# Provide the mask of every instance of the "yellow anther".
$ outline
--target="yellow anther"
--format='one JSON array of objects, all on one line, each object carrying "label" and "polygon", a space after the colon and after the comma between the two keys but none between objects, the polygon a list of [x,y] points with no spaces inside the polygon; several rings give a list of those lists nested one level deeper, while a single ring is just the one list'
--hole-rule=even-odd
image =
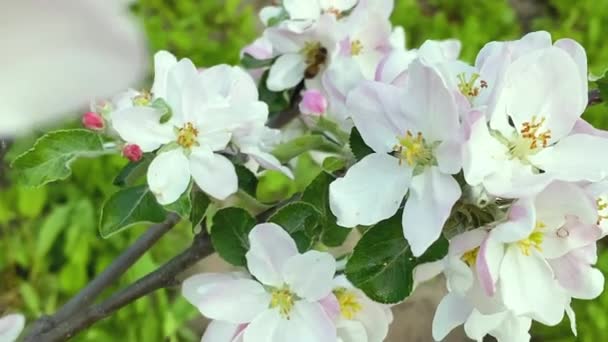
[{"label": "yellow anther", "polygon": [[177,142],[179,145],[187,149],[191,148],[194,145],[198,144],[196,139],[198,135],[198,130],[194,127],[192,123],[188,122],[184,126],[183,128],[179,129],[178,133]]},{"label": "yellow anther", "polygon": [[139,95],[138,95],[132,99],[133,103],[135,106],[145,106],[149,105],[152,99],[152,95],[149,91],[143,90],[142,90]]},{"label": "yellow anther", "polygon": [[351,42],[351,55],[353,56],[357,56],[361,54],[363,50],[363,45],[360,40],[355,40]]},{"label": "yellow anther", "polygon": [[338,288],[333,291],[337,299],[340,306],[340,311],[342,316],[346,319],[351,320],[355,318],[358,312],[362,311],[362,305],[360,304],[355,292],[349,290],[345,288]]},{"label": "yellow anther", "polygon": [[543,231],[546,226],[543,222],[538,221],[533,232],[526,238],[519,241],[517,243],[523,254],[527,256],[531,255],[532,248],[539,251],[543,251],[541,246],[543,242],[544,237],[544,233]]},{"label": "yellow anther", "polygon": [[480,95],[481,89],[487,88],[488,86],[487,82],[483,80],[480,80],[480,86],[475,85],[476,81],[479,79],[480,75],[475,73],[471,75],[471,76],[467,81],[465,73],[461,73],[457,75],[459,83],[458,84],[459,91],[470,100]]},{"label": "yellow anther", "polygon": [[400,144],[394,147],[394,151],[398,153],[400,163],[404,160],[411,166],[421,165],[424,166],[429,165],[433,160],[432,148],[428,146],[422,134],[419,131],[415,136],[408,130],[403,138],[398,138],[399,143]]},{"label": "yellow anther", "polygon": [[608,211],[606,211],[608,208],[608,202],[607,202],[602,198],[598,198],[596,201],[597,208],[598,214],[597,224],[599,225],[602,221],[608,219]]},{"label": "yellow anther", "polygon": [[548,144],[548,142],[551,138],[551,130],[546,130],[540,133],[540,127],[546,122],[545,117],[541,117],[540,120],[535,116],[533,116],[531,122],[524,122],[520,131],[522,137],[529,140],[529,148],[533,150],[539,147],[539,142],[541,147],[546,147]]},{"label": "yellow anther", "polygon": [[465,262],[467,265],[471,267],[471,266],[475,265],[479,251],[479,246],[475,248],[470,250],[466,252],[462,255],[461,260]]},{"label": "yellow anther", "polygon": [[289,289],[286,285],[284,287],[276,289],[271,292],[270,308],[278,308],[281,315],[285,318],[289,319],[291,311],[295,303],[296,297]]}]

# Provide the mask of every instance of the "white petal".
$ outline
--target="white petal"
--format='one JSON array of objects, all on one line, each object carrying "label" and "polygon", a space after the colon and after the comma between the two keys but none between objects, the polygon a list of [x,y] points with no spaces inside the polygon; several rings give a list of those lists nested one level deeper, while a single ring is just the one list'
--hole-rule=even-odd
[{"label": "white petal", "polygon": [[413,177],[409,196],[404,208],[402,222],[404,235],[411,247],[412,253],[416,256],[422,255],[439,237],[445,223],[451,212],[453,205],[460,197],[461,191],[457,181],[452,176],[448,175],[442,174],[437,167],[432,167],[418,175]]},{"label": "white petal", "polygon": [[570,306],[569,305],[566,309],[566,313],[569,319],[570,323],[571,331],[572,331],[574,336],[577,336],[577,331],[576,316],[574,311],[572,307]]},{"label": "white petal", "polygon": [[575,216],[579,222],[589,224],[596,224],[598,217],[595,200],[590,196],[578,185],[564,182],[554,182],[537,195],[535,202],[537,214],[537,220],[542,222],[554,231],[563,225],[566,221],[566,216]]},{"label": "white petal", "polygon": [[411,50],[407,51],[395,50],[388,55],[378,64],[375,75],[375,81],[397,85],[405,85],[403,83],[407,76],[407,70],[412,61],[417,57],[417,53]]},{"label": "white petal", "polygon": [[480,284],[488,296],[493,296],[496,291],[496,286],[499,276],[500,268],[504,254],[504,248],[502,243],[498,242],[492,238],[492,235],[488,235],[484,242],[481,244],[476,262],[476,267]]},{"label": "white petal", "polygon": [[283,324],[283,320],[279,313],[278,309],[270,309],[265,311],[253,320],[247,327],[244,333],[243,342],[282,342],[276,337],[278,328]]},{"label": "white petal", "polygon": [[437,261],[428,263],[421,264],[416,266],[413,271],[413,279],[414,283],[413,287],[414,289],[423,283],[432,279],[443,272],[444,268],[442,259]]},{"label": "white petal", "polygon": [[484,315],[478,311],[479,310],[474,309],[471,314],[468,318],[464,326],[465,332],[468,337],[477,341],[482,341],[485,336],[491,331],[495,329],[501,325],[504,321],[508,313],[506,312],[501,312],[489,315]]},{"label": "white petal", "polygon": [[[581,83],[580,87],[584,93],[588,93],[588,76],[587,55],[585,49],[577,42],[575,40],[566,38],[557,40],[554,45],[560,48],[568,53],[572,57],[578,68],[580,75]],[[579,110],[582,112],[586,109],[586,105],[584,102]]]},{"label": "white petal", "polygon": [[171,122],[180,127],[187,122],[194,122],[194,117],[198,112],[194,110],[202,102],[202,98],[196,95],[201,94],[201,87],[197,80],[198,74],[198,70],[191,60],[187,59],[182,59],[174,66],[170,70],[167,75],[166,96],[165,100],[172,109],[172,115]]},{"label": "white petal", "polygon": [[604,276],[600,271],[592,267],[583,260],[579,258],[574,253],[570,253],[553,260],[548,260],[560,285],[564,287],[572,297],[586,300],[594,299],[602,293],[604,288]]},{"label": "white petal", "polygon": [[309,251],[305,253],[293,256],[286,261],[283,267],[283,279],[298,296],[309,301],[318,301],[330,294],[332,289],[332,281],[336,268],[336,264],[335,260],[330,254],[316,251]]},{"label": "white petal", "polygon": [[0,113],[0,137],[22,134],[45,124],[56,124],[63,118],[78,113],[78,108],[85,108],[92,98],[106,98],[135,84],[147,71],[148,52],[145,46],[145,37],[129,13],[124,1],[62,0],[43,2],[32,0],[15,1],[3,1],[0,10],[2,53],[0,59],[2,106]]},{"label": "white petal", "polygon": [[18,337],[24,328],[25,324],[25,317],[20,314],[11,314],[0,318],[0,341],[5,342],[12,342],[16,341]]},{"label": "white petal", "polygon": [[295,87],[304,77],[304,73],[307,67],[303,56],[298,53],[289,53],[281,56],[277,59],[271,67],[267,82],[268,89],[274,91],[280,91]]},{"label": "white petal", "polygon": [[540,322],[547,325],[554,325],[561,322],[568,299],[564,291],[558,287],[550,267],[540,254],[531,249],[531,255],[524,255],[517,245],[512,245],[507,250],[501,266],[500,277],[500,292],[503,302],[518,315],[527,315]]},{"label": "white petal", "polygon": [[162,145],[170,142],[176,138],[172,126],[168,124],[161,124],[160,119],[164,113],[151,107],[136,106],[113,112],[111,115],[112,126],[127,143],[137,144],[144,152],[150,152],[156,150]]},{"label": "white petal", "polygon": [[367,81],[362,83],[348,94],[347,101],[347,107],[357,128],[366,144],[378,153],[384,153],[391,152],[398,141],[398,138],[406,134],[407,123],[400,107],[403,94],[403,90],[393,86],[376,82]]},{"label": "white petal", "polygon": [[509,341],[530,341],[531,335],[530,337],[529,331],[531,327],[532,320],[530,318],[523,316],[517,316],[511,313],[510,313],[502,323],[501,325],[490,332],[490,334],[496,338],[498,342]]},{"label": "white petal", "polygon": [[248,269],[251,273],[254,276],[264,284],[276,287],[282,286],[284,282],[282,275],[285,262],[290,258],[298,254],[298,250],[294,241],[285,230],[273,223],[260,224],[253,228],[249,235],[250,248],[246,255]]},{"label": "white petal", "polygon": [[270,302],[270,296],[261,284],[256,281],[249,279],[240,279],[228,274],[200,274],[189,278],[183,283],[183,294],[186,299],[198,308],[201,313],[209,318],[225,321],[236,324],[247,323],[254,319],[267,308]]},{"label": "white petal", "polygon": [[487,176],[500,171],[505,163],[507,156],[507,148],[491,136],[486,121],[485,117],[481,116],[471,127],[470,137],[463,149],[463,163],[464,175],[467,183],[474,186],[483,183]]},{"label": "white petal", "polygon": [[206,69],[200,73],[200,78],[205,88],[205,92],[209,94],[215,94],[228,99],[232,102],[254,102],[258,100],[258,90],[251,76],[240,67],[225,65],[219,65]]},{"label": "white petal", "polygon": [[367,342],[380,342],[384,341],[388,334],[389,330],[389,325],[393,316],[385,314],[385,309],[390,310],[389,306],[376,303],[370,300],[359,290],[360,296],[358,299],[363,308],[358,312],[355,319],[363,324],[367,330],[366,334],[368,337]]},{"label": "white petal", "polygon": [[464,296],[474,284],[474,275],[470,267],[465,262],[461,260],[461,256],[449,256],[444,259],[444,273],[447,279],[447,284],[448,290],[457,294]]},{"label": "white petal", "polygon": [[552,175],[558,179],[566,181],[600,181],[608,176],[608,159],[603,157],[605,152],[608,148],[608,139],[600,137],[583,134],[575,134],[564,138],[555,145],[544,149],[530,158],[533,163]]},{"label": "white petal", "polygon": [[537,222],[536,211],[534,207],[534,201],[529,198],[522,198],[515,202],[509,210],[508,214],[507,221],[499,224],[491,231],[492,238],[499,242],[506,243],[510,243],[518,241],[528,237],[531,234],[535,227]]},{"label": "white petal", "polygon": [[177,64],[177,60],[175,56],[170,53],[166,51],[158,51],[154,56],[154,83],[151,90],[154,96],[158,98],[166,98],[167,77],[169,72],[170,68]]},{"label": "white petal", "polygon": [[284,0],[283,5],[289,14],[291,19],[310,19],[315,20],[319,17],[321,13],[321,9],[318,0],[300,1],[302,0]]},{"label": "white petal", "polygon": [[366,327],[359,321],[345,320],[341,320],[336,323],[337,332],[339,340],[343,342],[371,342],[367,335]]},{"label": "white petal", "polygon": [[345,177],[338,179],[331,183],[329,191],[331,210],[338,220],[338,224],[344,227],[354,227],[358,225],[370,225],[395,215],[408,189],[412,170],[400,164],[397,158],[384,154],[375,153],[367,156],[348,170]]},{"label": "white petal", "polygon": [[203,336],[202,337],[201,342],[233,342],[234,338],[242,328],[243,325],[226,322],[225,321],[213,320],[209,324],[206,328]]},{"label": "white petal", "polygon": [[[284,327],[285,329],[281,335],[291,337],[289,341],[301,342],[308,342],[312,341],[319,342],[335,342],[337,338],[336,327],[323,310],[320,304],[316,303],[309,303],[305,301],[297,301],[292,310],[290,319]],[[275,342],[281,342],[289,340],[288,339],[275,340]]]},{"label": "white petal", "polygon": [[175,202],[187,189],[191,178],[189,162],[180,148],[158,154],[151,163],[148,169],[147,175],[148,185],[151,191],[156,197],[157,201],[161,204],[166,205]]},{"label": "white petal", "polygon": [[432,328],[432,332],[433,338],[437,341],[441,341],[456,327],[464,323],[470,314],[471,314],[472,308],[468,302],[463,298],[457,295],[449,293],[440,301],[433,319]]},{"label": "white petal", "polygon": [[192,175],[196,184],[206,193],[217,199],[224,200],[229,196],[237,192],[238,188],[238,180],[234,166],[227,158],[219,154],[213,153],[209,150],[201,148],[193,148],[190,157],[189,165]]}]

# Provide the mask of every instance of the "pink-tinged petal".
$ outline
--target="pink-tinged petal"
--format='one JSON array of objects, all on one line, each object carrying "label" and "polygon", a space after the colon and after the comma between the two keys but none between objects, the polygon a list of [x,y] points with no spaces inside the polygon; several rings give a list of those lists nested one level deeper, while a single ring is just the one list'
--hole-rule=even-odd
[{"label": "pink-tinged petal", "polygon": [[285,262],[290,258],[298,254],[298,250],[294,241],[285,230],[273,223],[260,224],[253,228],[249,234],[250,250],[246,253],[247,265],[249,270],[253,276],[266,285],[277,287],[284,285],[283,272]]},{"label": "pink-tinged petal", "polygon": [[201,342],[237,342],[239,333],[244,329],[245,325],[241,324],[237,324],[231,323],[225,321],[213,320],[209,324],[205,330],[205,332],[202,337]]},{"label": "pink-tinged petal", "polygon": [[[551,134],[550,143],[556,142],[570,132],[575,123],[582,113],[580,109],[582,103],[587,103],[587,92],[580,88],[581,81],[578,67],[570,56],[559,48],[550,47],[545,49],[533,51],[519,58],[508,67],[505,74],[504,85],[497,103],[496,107],[491,115],[493,121],[509,115],[512,119],[516,128],[521,128],[525,122],[531,122],[533,115],[539,119],[544,118],[543,130],[550,130]],[[529,87],[532,83],[535,87]]]},{"label": "pink-tinged petal", "polygon": [[580,186],[575,184],[562,182],[554,182],[536,196],[535,205],[537,216],[537,220],[542,222],[553,233],[566,223],[568,216],[576,217],[577,221],[583,224],[597,224],[598,216],[595,200],[588,195]]},{"label": "pink-tinged petal", "polygon": [[312,250],[302,254],[295,255],[285,261],[283,268],[283,278],[292,291],[296,293],[299,297],[312,302],[320,300],[330,294],[333,286],[332,282],[336,269],[336,263],[334,258],[328,253],[320,252]]},{"label": "pink-tinged petal", "polygon": [[451,212],[453,205],[460,197],[461,191],[457,181],[451,176],[442,174],[437,167],[430,167],[421,174],[413,177],[409,195],[403,211],[403,216],[402,220],[404,236],[408,242],[414,256],[420,256],[438,239],[445,223]]},{"label": "pink-tinged petal", "polygon": [[376,82],[366,81],[350,92],[347,99],[347,106],[351,114],[353,120],[365,143],[378,153],[384,153],[391,152],[394,148],[397,142],[398,137],[405,136],[407,129],[407,124],[401,109],[401,102],[403,99],[403,90],[393,86]]},{"label": "pink-tinged petal", "polygon": [[537,217],[533,199],[527,198],[522,198],[514,203],[509,210],[507,220],[504,222],[497,225],[490,233],[495,241],[503,243],[512,243],[527,238],[532,232],[536,226]]},{"label": "pink-tinged petal", "polygon": [[347,97],[348,93],[361,83],[364,79],[361,68],[354,58],[349,57],[336,57],[324,73],[321,80],[323,87],[326,91],[329,108],[329,113],[334,116],[339,120],[344,120],[352,115],[347,106]]},{"label": "pink-tinged petal", "polygon": [[449,250],[449,254],[455,256],[460,256],[463,254],[480,246],[485,239],[488,235],[488,231],[484,228],[479,228],[462,233],[454,237],[450,241]]},{"label": "pink-tinged petal", "polygon": [[608,138],[608,131],[600,129],[594,127],[588,122],[581,118],[575,122],[575,124],[570,135],[581,134],[591,135],[600,137],[604,138]]},{"label": "pink-tinged petal", "polygon": [[256,317],[248,326],[245,330],[243,337],[243,342],[280,342],[281,340],[277,338],[278,330],[284,323],[285,320],[280,316],[279,310],[275,308],[276,309],[268,309]]},{"label": "pink-tinged petal", "polygon": [[503,303],[517,315],[526,315],[546,325],[555,325],[562,320],[565,308],[568,304],[569,298],[564,290],[560,288],[555,280],[551,267],[535,249],[530,250],[530,255],[525,255],[517,244],[512,244],[507,250],[501,265],[499,290]]},{"label": "pink-tinged petal", "polygon": [[171,68],[177,64],[177,60],[175,56],[170,53],[166,51],[158,51],[154,56],[154,82],[151,90],[153,94],[156,98],[166,98],[167,94],[167,80],[168,74]]},{"label": "pink-tinged petal", "polygon": [[581,223],[576,216],[567,216],[565,224],[553,230],[546,232],[541,246],[543,255],[548,259],[558,258],[573,250],[592,244],[593,244],[602,237],[602,230],[595,224]]},{"label": "pink-tinged petal", "polygon": [[30,0],[17,1],[3,1],[0,7],[2,53],[0,60],[2,107],[0,114],[0,137],[23,134],[42,125],[57,124],[61,119],[73,116],[93,98],[106,98],[133,85],[145,75],[147,70],[148,51],[145,47],[145,38],[135,20],[129,16],[128,7],[124,1],[60,0],[49,2]]},{"label": "pink-tinged petal", "polygon": [[465,322],[473,310],[468,301],[464,298],[452,293],[448,293],[441,301],[438,306],[433,319],[432,328],[432,332],[433,338],[437,341],[441,341],[455,328]]},{"label": "pink-tinged petal", "polygon": [[201,148],[194,148],[191,152],[189,163],[189,167],[195,182],[204,192],[215,198],[222,200],[237,192],[238,188],[238,180],[234,166],[227,158],[219,154],[214,153],[207,149]]},{"label": "pink-tinged petal", "polygon": [[417,53],[411,50],[409,51],[395,50],[382,59],[378,65],[375,74],[375,81],[391,84],[402,87],[406,85],[405,81],[407,78],[407,72],[409,65],[417,58]]},{"label": "pink-tinged petal", "polygon": [[[580,86],[581,90],[586,93],[588,92],[588,76],[587,55],[585,49],[577,42],[575,40],[566,38],[557,40],[554,45],[555,46],[563,50],[569,54],[577,65],[579,71],[581,83]],[[579,110],[582,112],[586,109],[586,102]]]},{"label": "pink-tinged petal", "polygon": [[314,89],[303,91],[302,95],[302,99],[299,105],[299,109],[303,114],[314,115],[320,115],[325,113],[327,109],[328,104],[327,100],[322,93],[318,90]]},{"label": "pink-tinged petal", "polygon": [[608,147],[608,139],[606,138],[583,134],[574,134],[564,138],[555,145],[546,148],[530,158],[531,162],[547,172],[552,174],[556,179],[573,182],[580,181],[590,181],[594,182],[602,180],[608,176],[608,159],[603,157]]},{"label": "pink-tinged petal", "polygon": [[500,268],[504,254],[504,246],[503,244],[492,239],[491,235],[488,236],[481,245],[478,254],[476,265],[477,274],[479,278],[480,284],[483,289],[488,296],[493,296],[496,292],[496,286],[500,272]]},{"label": "pink-tinged petal", "polygon": [[182,293],[187,300],[198,308],[203,315],[209,318],[236,324],[247,323],[254,319],[267,308],[270,302],[270,296],[261,284],[253,280],[240,278],[236,276],[228,274],[199,274],[185,280],[182,289]]},{"label": "pink-tinged petal", "polygon": [[25,317],[20,314],[11,314],[0,318],[0,341],[7,342],[12,342],[16,341],[18,337],[21,333],[24,328],[25,324]]},{"label": "pink-tinged petal", "polygon": [[291,53],[280,56],[271,67],[268,79],[267,80],[267,88],[273,91],[280,91],[295,87],[298,83],[304,79],[304,74],[307,67],[303,56],[298,53]]},{"label": "pink-tinged petal", "polygon": [[276,339],[275,342],[289,341],[300,342],[308,342],[312,341],[325,342],[335,342],[337,338],[336,328],[333,322],[326,314],[320,304],[316,303],[311,303],[301,300],[296,302],[290,315],[290,320],[280,327],[282,331],[278,332],[277,336],[283,336],[283,339]]},{"label": "pink-tinged petal", "polygon": [[144,152],[150,152],[156,150],[162,145],[167,143],[175,139],[175,135],[172,126],[168,124],[161,124],[160,122],[163,112],[150,107],[137,106],[128,108],[111,113],[112,126],[118,132],[122,139],[129,143],[133,143],[139,145]]},{"label": "pink-tinged petal", "polygon": [[336,297],[332,292],[325,297],[320,300],[319,303],[323,308],[323,309],[330,319],[335,320],[339,317],[341,313],[340,309],[340,305]]},{"label": "pink-tinged petal", "polygon": [[155,196],[157,200],[160,204],[165,205],[175,202],[186,190],[190,182],[191,175],[189,161],[185,156],[181,149],[175,149],[161,153],[154,158],[149,167],[147,173],[147,179],[150,190]]},{"label": "pink-tinged petal", "polygon": [[413,287],[414,289],[425,282],[430,280],[434,278],[438,275],[442,273],[444,269],[444,263],[442,259],[437,261],[428,263],[421,264],[416,266],[413,271]]},{"label": "pink-tinged petal", "polygon": [[484,116],[480,116],[471,126],[469,139],[463,148],[463,169],[465,178],[468,184],[475,186],[483,183],[487,177],[502,170],[507,158],[507,148],[491,136]]},{"label": "pink-tinged petal", "polygon": [[502,325],[508,315],[508,311],[499,312],[494,314],[486,315],[483,314],[476,309],[473,309],[472,313],[468,318],[464,325],[465,332],[468,337],[474,340],[479,341],[483,340],[485,336],[495,329]]},{"label": "pink-tinged petal", "polygon": [[568,294],[575,298],[590,300],[596,298],[603,292],[604,286],[604,276],[600,271],[590,266],[585,260],[580,258],[576,253],[569,253],[561,257],[548,261],[552,268],[557,280],[564,289],[568,290]]},{"label": "pink-tinged petal", "polygon": [[[242,49],[242,54],[248,54],[258,60],[263,60],[272,58],[273,54],[273,47],[271,42],[264,37],[260,37],[250,44],[246,46]],[[267,8],[266,6],[262,11]]]},{"label": "pink-tinged petal", "polygon": [[411,169],[399,164],[399,159],[385,154],[375,153],[367,156],[349,169],[344,177],[338,179],[331,183],[329,193],[331,210],[336,217],[340,226],[347,227],[354,227],[358,225],[371,225],[394,215],[401,204],[410,184],[411,174]]}]

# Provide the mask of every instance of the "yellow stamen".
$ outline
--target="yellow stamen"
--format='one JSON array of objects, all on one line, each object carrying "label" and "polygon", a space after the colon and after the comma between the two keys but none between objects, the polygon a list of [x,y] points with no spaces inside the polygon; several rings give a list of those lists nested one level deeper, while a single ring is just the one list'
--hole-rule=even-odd
[{"label": "yellow stamen", "polygon": [[465,262],[467,265],[471,267],[471,266],[475,265],[479,251],[479,247],[477,247],[473,249],[466,252],[462,255],[461,260]]},{"label": "yellow stamen", "polygon": [[289,289],[286,285],[280,289],[276,289],[271,292],[270,308],[278,308],[281,315],[285,318],[289,319],[289,315],[294,305],[296,297]]},{"label": "yellow stamen", "polygon": [[545,117],[541,117],[539,121],[537,116],[533,116],[531,122],[524,122],[520,131],[522,137],[529,140],[529,147],[532,151],[538,148],[540,143],[541,147],[547,147],[549,139],[551,138],[551,130],[546,130],[542,132],[539,132],[541,127],[546,121]]},{"label": "yellow stamen", "polygon": [[361,54],[363,50],[363,45],[360,40],[355,40],[351,42],[351,55],[353,56],[357,56]]},{"label": "yellow stamen", "polygon": [[471,76],[467,81],[465,73],[461,73],[457,75],[459,83],[458,84],[459,91],[470,100],[480,95],[481,89],[487,88],[488,86],[487,82],[483,80],[480,80],[480,85],[478,86],[475,85],[476,81],[479,79],[480,75],[475,73],[471,75]]},{"label": "yellow stamen", "polygon": [[394,151],[398,153],[400,164],[404,159],[408,164],[410,166],[414,166],[419,165],[424,166],[428,165],[432,162],[433,158],[432,148],[427,144],[423,136],[420,132],[415,136],[408,130],[403,138],[398,138],[399,143],[400,144],[394,147]]},{"label": "yellow stamen", "polygon": [[145,106],[149,105],[152,99],[152,95],[149,91],[143,90],[142,90],[139,95],[138,95],[132,99],[133,103],[135,106]]},{"label": "yellow stamen", "polygon": [[538,221],[533,232],[526,238],[519,241],[517,243],[523,254],[527,256],[531,255],[531,251],[533,248],[537,250],[542,252],[542,248],[541,246],[544,238],[544,234],[543,230],[546,226],[543,222]]},{"label": "yellow stamen", "polygon": [[345,288],[338,288],[333,291],[337,299],[340,306],[340,311],[343,318],[350,320],[354,319],[358,312],[362,311],[362,306],[359,302],[355,292],[354,291],[350,291]]},{"label": "yellow stamen", "polygon": [[179,145],[187,149],[191,148],[194,145],[198,144],[196,139],[198,135],[198,130],[194,127],[192,123],[188,122],[184,126],[183,128],[179,129],[178,133],[177,142]]},{"label": "yellow stamen", "polygon": [[608,209],[608,202],[607,202],[602,198],[597,198],[596,202],[598,214],[597,224],[599,225],[604,220],[608,219],[608,212],[605,210]]}]

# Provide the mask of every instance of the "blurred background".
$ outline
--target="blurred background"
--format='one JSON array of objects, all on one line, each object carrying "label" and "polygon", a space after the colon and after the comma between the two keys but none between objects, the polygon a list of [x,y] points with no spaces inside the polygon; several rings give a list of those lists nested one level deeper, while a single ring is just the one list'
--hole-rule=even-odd
[{"label": "blurred background", "polygon": [[[68,181],[51,184],[39,189],[26,188],[16,183],[16,175],[7,167],[12,159],[31,146],[36,137],[32,136],[0,144],[0,313],[21,311],[31,320],[43,313],[51,313],[94,277],[146,228],[138,227],[104,240],[98,236],[97,223],[102,201],[118,189],[112,185],[112,179],[127,161],[119,157],[106,157],[94,160],[80,160],[73,165],[74,175]],[[392,22],[405,28],[408,48],[418,47],[425,39],[459,38],[463,43],[462,60],[473,62],[477,52],[484,44],[492,40],[516,39],[526,32],[541,29],[551,32],[554,38],[571,37],[582,43],[587,50],[591,74],[601,75],[608,66],[608,50],[602,28],[608,27],[608,1],[582,0],[495,0],[397,0]],[[257,17],[257,10],[271,1],[223,0],[138,0],[131,6],[135,15],[142,23],[148,35],[151,53],[164,48],[181,57],[189,57],[200,67],[223,63],[238,63],[240,49],[258,36],[261,30]],[[75,337],[74,341],[198,341],[204,325],[195,309],[183,300],[178,290],[160,291],[137,302]],[[396,318],[388,341],[431,341],[430,326],[435,306],[442,295],[443,283],[439,280],[417,290],[411,300],[395,309]],[[593,301],[575,301],[579,338],[571,336],[568,320],[557,328],[533,327],[533,341],[608,341],[608,293]],[[297,161],[295,182],[270,171],[260,179],[257,193],[259,200],[270,201],[286,197],[307,185],[321,169],[306,154]],[[191,235],[191,228],[183,224],[175,228],[149,253],[144,256],[114,288],[127,284],[146,274],[188,245]],[[608,129],[608,107],[598,106],[584,115],[596,127]],[[608,247],[600,251],[598,266],[608,275]],[[217,259],[212,258],[200,267],[206,270],[223,267]],[[449,337],[450,341],[465,341],[462,333],[456,332]],[[78,126],[77,122],[65,125]]]}]

